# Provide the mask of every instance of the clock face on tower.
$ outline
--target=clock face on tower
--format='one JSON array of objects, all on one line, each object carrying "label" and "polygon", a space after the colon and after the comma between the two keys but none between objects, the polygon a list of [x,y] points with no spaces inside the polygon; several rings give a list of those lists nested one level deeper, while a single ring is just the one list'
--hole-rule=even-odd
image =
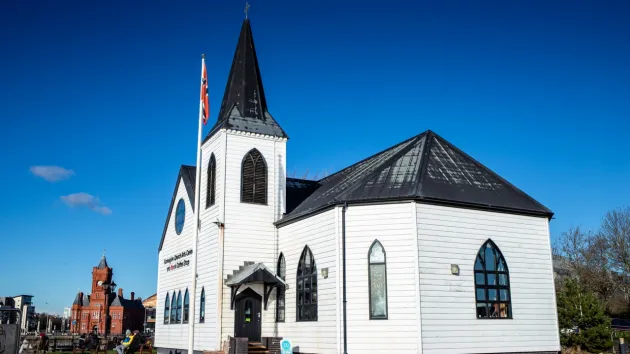
[{"label": "clock face on tower", "polygon": [[104,282],[99,280],[97,283],[98,286],[102,286],[103,283]]}]

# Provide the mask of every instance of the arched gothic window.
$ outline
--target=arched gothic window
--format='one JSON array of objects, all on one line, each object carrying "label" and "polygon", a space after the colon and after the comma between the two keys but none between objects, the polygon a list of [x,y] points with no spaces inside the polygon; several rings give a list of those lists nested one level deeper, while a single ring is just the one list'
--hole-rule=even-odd
[{"label": "arched gothic window", "polygon": [[[281,287],[277,287],[277,295],[276,318],[276,322],[285,322],[285,289]],[[281,253],[278,260],[277,269],[277,274],[282,280],[286,280],[286,265],[284,255]]]},{"label": "arched gothic window", "polygon": [[181,323],[182,317],[182,306],[181,289],[178,293],[177,298],[177,304],[176,317],[176,321],[177,323]]},{"label": "arched gothic window", "polygon": [[509,275],[507,264],[501,252],[494,242],[489,239],[482,246],[477,255],[474,268],[475,280],[476,306],[477,318],[512,318]]},{"label": "arched gothic window", "polygon": [[296,302],[297,306],[296,311],[297,317],[297,321],[317,321],[318,310],[317,307],[317,270],[315,261],[312,253],[309,247],[305,246],[300,258],[297,271],[297,297]]},{"label": "arched gothic window", "polygon": [[370,247],[368,254],[369,280],[370,319],[387,319],[388,313],[387,288],[386,254],[382,245],[378,240],[375,240]]},{"label": "arched gothic window", "polygon": [[170,323],[172,324],[176,323],[176,293],[174,290],[172,296],[171,300],[170,317]]},{"label": "arched gothic window", "polygon": [[186,289],[184,297],[183,312],[183,323],[188,323],[189,319],[189,294],[188,289]]},{"label": "arched gothic window", "polygon": [[244,156],[242,163],[242,171],[241,180],[242,184],[241,189],[241,202],[260,204],[267,204],[267,167],[263,156],[257,149],[253,149]]},{"label": "arched gothic window", "polygon": [[169,293],[167,292],[164,309],[164,324],[168,324],[169,322],[170,311],[169,313],[170,298]]},{"label": "arched gothic window", "polygon": [[205,288],[202,287],[202,289],[200,299],[200,323],[204,323],[205,321]]},{"label": "arched gothic window", "polygon": [[211,207],[209,206],[214,205],[215,201],[216,179],[216,160],[213,152],[210,157],[209,164],[208,163],[207,185],[206,208]]}]

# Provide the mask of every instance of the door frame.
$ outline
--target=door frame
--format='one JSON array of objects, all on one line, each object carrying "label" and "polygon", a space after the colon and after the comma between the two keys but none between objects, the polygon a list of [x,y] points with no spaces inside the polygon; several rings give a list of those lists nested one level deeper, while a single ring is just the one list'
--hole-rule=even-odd
[{"label": "door frame", "polygon": [[237,310],[239,307],[235,305],[240,303],[242,299],[251,297],[255,299],[259,303],[259,307],[261,316],[258,321],[258,329],[259,337],[261,337],[256,340],[260,341],[262,338],[262,314],[263,310],[262,305],[262,296],[255,291],[250,287],[237,294],[235,298],[234,321],[234,335],[236,338],[237,328],[237,324],[239,323],[237,320]]}]

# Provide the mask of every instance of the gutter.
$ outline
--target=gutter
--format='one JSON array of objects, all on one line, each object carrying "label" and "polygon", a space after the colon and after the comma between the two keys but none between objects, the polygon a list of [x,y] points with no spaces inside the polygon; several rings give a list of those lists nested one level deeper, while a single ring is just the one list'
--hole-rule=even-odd
[{"label": "gutter", "polygon": [[[352,203],[359,204],[380,204],[406,202],[416,202],[424,204],[433,205],[456,207],[468,209],[494,212],[537,217],[544,217],[550,220],[554,217],[554,212],[533,211],[521,209],[498,206],[490,204],[480,204],[465,202],[453,201],[436,198],[415,196],[417,197],[398,197],[383,199],[369,199],[353,200]],[[318,213],[331,209],[344,203],[335,200],[335,201],[317,208],[303,212],[303,213],[282,218],[274,223],[278,228],[306,218]]]},{"label": "gutter", "polygon": [[344,348],[343,353],[347,354],[347,313],[346,308],[347,298],[346,289],[347,291],[346,274],[346,211],[349,204],[345,201],[342,210],[342,251],[343,263],[342,267],[343,277],[343,340]]}]

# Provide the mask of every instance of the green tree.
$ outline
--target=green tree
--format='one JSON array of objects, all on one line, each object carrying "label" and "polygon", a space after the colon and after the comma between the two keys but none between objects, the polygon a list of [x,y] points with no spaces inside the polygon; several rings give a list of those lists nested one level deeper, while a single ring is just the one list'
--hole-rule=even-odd
[{"label": "green tree", "polygon": [[603,303],[591,291],[587,291],[574,279],[567,279],[561,289],[559,289],[557,297],[558,315],[561,340],[562,345],[568,347],[578,347],[593,352],[599,352],[608,350],[612,347],[610,321],[610,318],[606,316]]}]

